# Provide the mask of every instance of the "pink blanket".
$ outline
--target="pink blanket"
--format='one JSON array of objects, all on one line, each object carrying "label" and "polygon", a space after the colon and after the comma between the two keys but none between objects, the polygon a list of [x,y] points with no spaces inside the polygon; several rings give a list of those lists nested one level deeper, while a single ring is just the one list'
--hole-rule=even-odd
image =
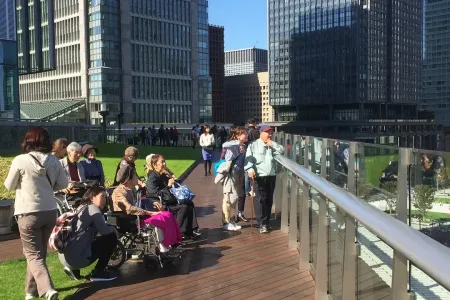
[{"label": "pink blanket", "polygon": [[150,224],[163,230],[164,232],[164,239],[162,244],[166,247],[182,242],[182,237],[178,222],[177,221],[170,212],[164,211],[162,213],[154,216],[148,217],[142,221],[146,224]]}]

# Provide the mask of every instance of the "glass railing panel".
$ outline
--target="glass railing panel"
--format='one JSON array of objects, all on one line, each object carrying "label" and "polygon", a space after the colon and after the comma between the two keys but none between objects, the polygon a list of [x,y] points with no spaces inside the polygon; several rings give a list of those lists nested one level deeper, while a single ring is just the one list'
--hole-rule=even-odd
[{"label": "glass railing panel", "polygon": [[396,206],[397,188],[399,153],[398,148],[383,146],[366,144],[362,144],[359,150],[358,161],[357,184],[357,196],[363,199],[375,207],[387,213],[394,215]]},{"label": "glass railing panel", "polygon": [[330,222],[328,233],[328,293],[335,299],[342,299],[342,285],[344,257],[345,224],[345,213],[335,206],[335,204],[329,201],[328,204],[328,214]]},{"label": "glass railing panel", "polygon": [[347,187],[348,169],[350,146],[350,142],[342,141],[335,140],[330,142],[330,152],[328,156],[329,173],[329,181],[335,184],[340,187],[345,188]]},{"label": "glass railing panel", "polygon": [[356,239],[360,246],[360,252],[357,261],[357,299],[383,299],[391,295],[392,271],[392,265],[393,249],[366,228],[360,224],[358,225],[356,235]]},{"label": "glass railing panel", "polygon": [[317,240],[318,236],[319,206],[319,199],[320,195],[316,190],[311,187],[310,192],[310,261],[314,269],[316,268],[317,260]]},{"label": "glass railing panel", "polygon": [[[414,150],[412,157],[412,163],[409,169],[408,194],[408,224],[415,229],[418,230],[442,244],[450,248],[450,170],[447,165],[450,160],[450,153],[421,150]],[[417,299],[450,299],[450,292],[436,282],[414,265],[410,265],[409,274],[410,290],[415,294]]]},{"label": "glass railing panel", "polygon": [[304,165],[305,146],[305,138],[302,136],[297,136],[295,146],[294,144],[295,150],[295,155],[294,159],[298,165]]},{"label": "glass railing panel", "polygon": [[311,159],[310,161],[311,169],[315,174],[320,175],[321,175],[321,166],[322,148],[323,142],[322,138],[318,138],[314,137],[315,138],[311,138],[311,146],[312,144],[311,151]]}]

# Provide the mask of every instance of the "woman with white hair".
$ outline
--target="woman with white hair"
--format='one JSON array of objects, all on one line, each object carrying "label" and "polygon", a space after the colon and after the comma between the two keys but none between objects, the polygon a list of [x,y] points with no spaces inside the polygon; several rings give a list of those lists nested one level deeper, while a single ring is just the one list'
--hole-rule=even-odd
[{"label": "woman with white hair", "polygon": [[84,167],[78,162],[81,156],[82,148],[78,143],[72,141],[67,147],[67,157],[60,160],[61,163],[65,171],[67,178],[69,182],[82,182],[86,180]]}]

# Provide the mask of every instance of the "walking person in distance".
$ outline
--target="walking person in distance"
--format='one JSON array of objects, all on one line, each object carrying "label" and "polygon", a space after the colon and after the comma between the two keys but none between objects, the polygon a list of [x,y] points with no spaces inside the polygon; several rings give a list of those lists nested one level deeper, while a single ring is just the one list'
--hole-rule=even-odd
[{"label": "walking person in distance", "polygon": [[213,146],[215,145],[215,141],[214,136],[210,133],[210,129],[209,125],[205,125],[204,127],[204,131],[200,137],[200,139],[199,143],[202,148],[202,155],[204,162],[205,177],[206,176],[211,175],[212,158]]}]

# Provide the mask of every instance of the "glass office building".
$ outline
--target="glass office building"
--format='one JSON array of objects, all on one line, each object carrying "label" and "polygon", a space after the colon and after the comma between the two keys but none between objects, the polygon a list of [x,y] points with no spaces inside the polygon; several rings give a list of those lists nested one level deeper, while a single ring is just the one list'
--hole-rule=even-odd
[{"label": "glass office building", "polygon": [[422,16],[421,0],[289,0],[269,0],[269,51],[270,103],[275,109],[275,117],[277,121],[300,120],[343,120],[347,121],[383,118],[415,118],[420,95],[420,87]]},{"label": "glass office building", "polygon": [[80,102],[85,103],[87,122],[97,124],[101,122],[102,118],[99,112],[105,110],[109,112],[108,119],[117,119],[119,115],[123,116],[122,123],[185,123],[210,122],[212,117],[211,80],[209,73],[208,42],[208,2],[204,0],[123,0],[119,1],[81,0],[55,1],[56,60],[57,64],[56,70],[42,74],[34,74],[21,77],[20,85],[23,102],[31,103],[60,102],[72,102],[75,107]]},{"label": "glass office building", "polygon": [[450,0],[431,1],[427,0],[425,3],[425,20],[424,25],[425,29],[424,41],[425,39],[424,50],[423,77],[423,98],[422,108],[429,110],[434,111],[436,120],[443,121],[450,121],[450,54],[448,49],[450,49]]}]

